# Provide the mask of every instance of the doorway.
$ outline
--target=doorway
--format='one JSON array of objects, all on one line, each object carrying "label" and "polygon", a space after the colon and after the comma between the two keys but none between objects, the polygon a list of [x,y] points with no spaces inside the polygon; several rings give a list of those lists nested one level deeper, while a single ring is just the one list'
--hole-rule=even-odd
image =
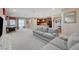
[{"label": "doorway", "polygon": [[26,19],[19,19],[18,23],[19,25],[19,29],[24,29],[24,20]]}]

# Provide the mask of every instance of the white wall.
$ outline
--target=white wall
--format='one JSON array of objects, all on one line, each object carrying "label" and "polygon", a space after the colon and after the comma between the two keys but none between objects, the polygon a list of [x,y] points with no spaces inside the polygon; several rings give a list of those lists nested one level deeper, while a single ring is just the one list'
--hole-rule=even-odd
[{"label": "white wall", "polygon": [[37,19],[36,18],[32,18],[31,21],[31,27],[33,30],[37,29]]},{"label": "white wall", "polygon": [[63,14],[62,13],[62,18],[64,21],[63,16],[63,15],[66,11],[67,12],[76,11],[76,23],[68,24],[63,23],[62,30],[62,34],[68,36],[72,34],[74,32],[79,32],[79,9],[65,9]]}]

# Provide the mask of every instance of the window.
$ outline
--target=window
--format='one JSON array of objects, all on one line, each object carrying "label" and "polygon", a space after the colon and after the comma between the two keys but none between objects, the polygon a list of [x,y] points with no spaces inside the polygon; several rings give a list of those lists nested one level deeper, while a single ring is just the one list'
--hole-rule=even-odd
[{"label": "window", "polygon": [[19,26],[20,30],[22,28],[24,28],[24,19],[19,19]]},{"label": "window", "polygon": [[16,26],[16,24],[15,20],[10,20],[10,26]]}]

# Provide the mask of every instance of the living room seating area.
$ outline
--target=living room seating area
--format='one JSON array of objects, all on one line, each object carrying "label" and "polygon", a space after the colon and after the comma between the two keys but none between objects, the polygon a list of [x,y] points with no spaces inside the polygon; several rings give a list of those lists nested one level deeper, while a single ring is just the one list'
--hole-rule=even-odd
[{"label": "living room seating area", "polygon": [[52,29],[54,28],[42,27],[44,26],[41,26],[37,27],[37,29],[33,31],[33,35],[40,38],[45,41],[49,42],[50,41],[56,37],[57,37],[59,33],[57,32],[59,31]]}]

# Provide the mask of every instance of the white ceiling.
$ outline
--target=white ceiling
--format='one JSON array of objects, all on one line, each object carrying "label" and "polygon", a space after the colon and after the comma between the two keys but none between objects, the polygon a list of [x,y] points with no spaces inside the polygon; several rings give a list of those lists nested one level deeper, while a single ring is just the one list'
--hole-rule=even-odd
[{"label": "white ceiling", "polygon": [[7,8],[7,13],[8,11],[7,15],[10,16],[25,17],[44,17],[51,16],[60,15],[60,14],[62,10],[61,8]]}]

